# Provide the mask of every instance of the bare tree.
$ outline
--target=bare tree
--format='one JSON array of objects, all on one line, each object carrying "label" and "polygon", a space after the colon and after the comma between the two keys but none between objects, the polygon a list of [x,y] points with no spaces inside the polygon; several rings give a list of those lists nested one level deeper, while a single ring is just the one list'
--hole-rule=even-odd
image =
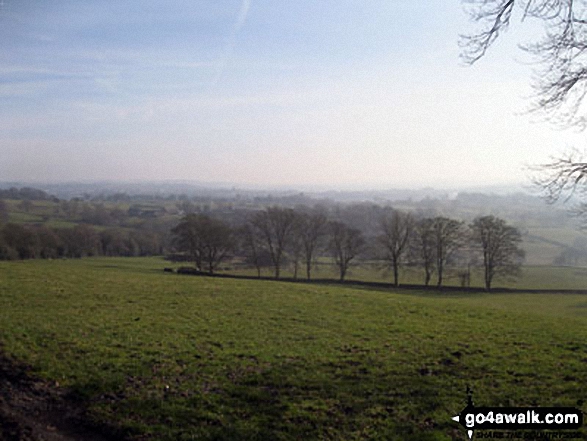
[{"label": "bare tree", "polygon": [[299,267],[303,252],[303,233],[304,225],[301,213],[295,212],[295,218],[290,241],[289,242],[288,247],[290,259],[293,264],[293,276],[294,280],[297,280]]},{"label": "bare tree", "polygon": [[178,250],[188,253],[191,261],[194,262],[195,266],[199,271],[203,271],[203,245],[202,234],[200,230],[200,216],[191,214],[184,217],[180,223],[171,230],[174,237],[173,243]]},{"label": "bare tree", "polygon": [[507,225],[505,221],[493,216],[477,217],[470,226],[474,243],[479,246],[483,254],[484,274],[485,288],[490,291],[492,282],[495,276],[514,276],[518,274],[524,257],[524,252],[519,246],[522,240],[520,232],[514,227]]},{"label": "bare tree", "polygon": [[9,217],[8,207],[6,203],[3,199],[0,199],[0,224],[6,223],[8,221]]},{"label": "bare tree", "polygon": [[240,228],[238,232],[238,236],[240,239],[240,243],[243,250],[246,254],[248,262],[253,264],[257,271],[257,276],[261,278],[261,269],[263,266],[263,251],[264,251],[262,238],[249,222]]},{"label": "bare tree", "polygon": [[[471,65],[482,58],[493,43],[509,26],[515,13],[518,12],[521,21],[528,19],[534,19],[543,23],[545,31],[540,40],[520,46],[534,57],[539,67],[534,76],[533,86],[536,92],[535,109],[544,109],[553,122],[567,126],[576,126],[584,130],[587,126],[587,111],[584,102],[587,91],[587,11],[585,3],[572,0],[463,0],[473,21],[479,25],[477,31],[469,35],[461,36],[462,58]],[[571,152],[559,158],[553,158],[552,162],[533,168],[540,172],[535,182],[543,190],[547,200],[551,202],[557,200],[568,190],[581,189],[580,198],[584,201],[587,197],[584,186],[585,177],[587,173],[587,163],[577,157],[576,152]],[[576,214],[587,215],[587,204],[582,201]]]},{"label": "bare tree", "polygon": [[220,220],[211,218],[205,215],[188,214],[182,220],[172,231],[175,236],[175,242],[179,249],[189,252],[192,260],[200,271],[207,270],[209,274],[213,274],[222,261],[226,259],[233,248],[232,230]]},{"label": "bare tree", "polygon": [[308,280],[310,280],[312,267],[316,254],[321,246],[321,242],[327,231],[327,218],[324,213],[318,211],[311,213],[300,213],[299,220],[298,229],[301,240],[303,251],[303,255],[306,268],[306,275]]},{"label": "bare tree", "polygon": [[209,222],[206,223],[205,230],[205,249],[204,258],[209,274],[213,274],[224,260],[228,259],[234,248],[233,232],[232,232],[231,228],[219,220],[210,218]]},{"label": "bare tree", "polygon": [[463,227],[463,222],[458,221],[444,217],[434,217],[431,224],[433,233],[435,248],[435,265],[437,273],[437,287],[442,286],[445,266],[455,252],[461,248],[464,242],[465,234]]},{"label": "bare tree", "polygon": [[523,45],[522,49],[533,56],[541,67],[536,73],[533,85],[537,93],[537,108],[542,108],[551,114],[555,121],[567,124],[578,124],[584,128],[586,121],[581,105],[587,91],[587,61],[584,54],[587,49],[587,11],[584,3],[571,0],[463,0],[473,21],[479,24],[477,31],[461,38],[462,56],[466,62],[472,64],[482,58],[493,43],[510,25],[513,16],[517,11],[521,21],[533,19],[543,22],[545,30],[541,40]]},{"label": "bare tree", "polygon": [[585,218],[587,214],[587,189],[584,184],[587,177],[587,165],[582,156],[577,150],[574,149],[569,151],[559,158],[552,158],[552,162],[536,166],[532,168],[537,174],[533,179],[534,183],[542,190],[542,195],[547,202],[552,204],[560,200],[566,202],[573,201],[571,211],[574,214],[580,217]]},{"label": "bare tree", "polygon": [[295,222],[295,213],[292,209],[277,207],[270,207],[255,214],[250,223],[262,237],[273,262],[275,273],[275,278],[279,280],[282,261],[284,253],[290,241]]},{"label": "bare tree", "polygon": [[425,275],[425,285],[428,286],[435,270],[436,260],[436,253],[437,249],[436,244],[436,239],[434,227],[434,220],[431,218],[425,218],[418,221],[414,228],[411,251],[411,254],[416,262],[424,269]]},{"label": "bare tree", "polygon": [[57,258],[59,255],[59,251],[62,245],[59,236],[51,229],[45,226],[36,227],[35,233],[37,237],[38,257],[42,258],[49,259]]},{"label": "bare tree", "polygon": [[352,228],[341,222],[334,221],[329,223],[331,236],[330,245],[330,249],[333,254],[335,262],[338,267],[340,276],[340,282],[344,281],[345,276],[352,260],[361,252],[365,244],[365,240],[360,230]]},{"label": "bare tree", "polygon": [[101,254],[105,256],[133,256],[129,248],[128,233],[124,230],[113,228],[103,230],[98,233],[100,242]]},{"label": "bare tree", "polygon": [[7,247],[12,249],[16,252],[19,259],[31,259],[37,257],[39,245],[36,233],[31,227],[27,227],[19,224],[11,223],[7,223],[3,228],[1,232],[3,236],[3,241]]},{"label": "bare tree", "polygon": [[85,224],[81,224],[71,228],[56,230],[56,232],[59,237],[63,247],[63,252],[61,253],[67,257],[81,258],[79,257],[92,256],[99,254],[100,248],[101,248],[98,234],[95,228]]},{"label": "bare tree", "polygon": [[379,242],[383,248],[385,253],[384,257],[389,263],[392,268],[394,276],[394,285],[399,287],[399,269],[404,255],[408,250],[409,240],[413,230],[415,222],[411,214],[403,212],[395,210],[381,219],[380,227],[383,235],[379,236]]}]

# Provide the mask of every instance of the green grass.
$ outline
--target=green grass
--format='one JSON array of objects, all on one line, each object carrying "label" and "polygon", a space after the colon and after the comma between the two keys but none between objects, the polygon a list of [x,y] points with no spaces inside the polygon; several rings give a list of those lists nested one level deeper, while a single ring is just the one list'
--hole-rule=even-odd
[{"label": "green grass", "polygon": [[59,219],[51,218],[50,219],[43,223],[46,227],[58,229],[64,229],[73,228],[78,224],[72,221],[63,220]]},{"label": "green grass", "polygon": [[[544,266],[523,266],[520,276],[514,279],[495,278],[493,285],[496,289],[502,288],[587,290],[587,268]],[[372,282],[392,283],[393,275],[390,270],[383,267],[379,264],[364,264],[351,267],[347,275],[347,280],[352,280]],[[403,268],[400,272],[400,284],[407,284],[422,285],[424,281],[424,271],[420,268]],[[337,267],[326,259],[312,270],[312,278],[338,279]],[[445,271],[443,286],[450,287],[461,287],[461,282],[457,274],[464,269],[449,268]],[[256,269],[247,268],[237,265],[227,264],[228,270],[223,273],[257,277]],[[472,268],[471,277],[471,287],[484,288],[484,277],[482,271],[477,268]],[[282,270],[282,277],[293,278],[293,272],[290,266]],[[272,268],[263,268],[262,277],[273,277],[273,272]],[[298,269],[298,279],[306,279],[305,268]],[[435,287],[437,274],[433,274],[430,285]],[[174,266],[190,265],[188,263]]]},{"label": "green grass", "polygon": [[530,265],[552,265],[556,258],[564,251],[566,247],[573,247],[576,240],[587,238],[587,236],[584,231],[568,227],[564,228],[550,227],[533,227],[528,230],[529,236],[525,236],[521,247],[526,251],[526,263]]},{"label": "green grass", "polygon": [[42,216],[36,214],[20,212],[10,212],[9,214],[8,221],[14,223],[19,223],[23,224],[30,223],[40,223],[43,221]]},{"label": "green grass", "polygon": [[466,385],[473,387],[477,406],[573,406],[587,395],[587,296],[554,294],[451,294],[359,289],[351,287],[181,276],[161,272],[168,264],[159,259],[98,258],[85,260],[0,262],[0,341],[8,355],[32,365],[36,374],[71,388],[88,403],[91,417],[100,422],[114,424],[130,436],[157,439],[239,440],[248,439],[271,440],[324,439],[438,440],[465,439],[463,430],[449,419],[464,407]]}]

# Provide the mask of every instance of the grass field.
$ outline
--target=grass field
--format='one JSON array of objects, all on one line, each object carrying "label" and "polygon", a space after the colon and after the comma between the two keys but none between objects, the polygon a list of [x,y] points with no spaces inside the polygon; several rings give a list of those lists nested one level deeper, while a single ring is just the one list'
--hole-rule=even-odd
[{"label": "grass field", "polygon": [[[587,289],[587,268],[544,266],[523,266],[520,276],[514,279],[495,278],[493,286],[498,290],[502,288],[531,289],[551,289],[582,290]],[[390,270],[385,268],[380,264],[361,263],[350,268],[347,278],[351,280],[391,283],[393,279],[393,275]],[[338,279],[337,269],[330,259],[325,259],[312,270],[312,278]],[[424,283],[424,271],[420,268],[402,268],[400,272],[400,284],[407,284],[420,285]],[[443,278],[443,286],[450,287],[461,287],[461,282],[458,273],[461,269],[448,268]],[[482,270],[477,268],[472,268],[470,286],[474,288],[484,288],[484,278]],[[229,270],[224,272],[230,274],[235,274],[255,277],[257,273],[255,269],[245,268],[229,265]],[[262,277],[273,277],[273,271],[271,267],[262,269]],[[282,275],[289,278],[294,277],[291,268],[284,268]],[[298,270],[298,279],[306,279],[305,268]],[[429,285],[435,286],[437,277],[434,273]],[[167,266],[185,266],[185,264],[173,265],[167,264]]]},{"label": "grass field", "polygon": [[[132,439],[264,440],[330,439],[431,440],[465,439],[464,431],[449,419],[464,407],[466,385],[472,386],[477,406],[574,406],[587,396],[587,295],[553,294],[465,294],[361,289],[353,287],[181,276],[161,271],[167,264],[159,259],[128,259],[100,258],[83,260],[0,262],[0,340],[4,353],[33,366],[35,374],[73,390],[87,405],[94,421],[115,426]],[[556,273],[542,272],[544,281]]]}]

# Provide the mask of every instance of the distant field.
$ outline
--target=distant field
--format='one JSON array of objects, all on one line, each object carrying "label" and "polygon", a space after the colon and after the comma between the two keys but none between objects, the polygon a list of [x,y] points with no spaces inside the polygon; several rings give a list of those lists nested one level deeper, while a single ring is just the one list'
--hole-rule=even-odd
[{"label": "distant field", "polygon": [[535,227],[530,230],[529,233],[538,236],[546,238],[551,241],[560,243],[568,246],[572,246],[577,239],[580,238],[584,240],[587,239],[587,235],[584,230],[575,229],[571,228],[555,228]]},{"label": "distant field", "polygon": [[43,221],[42,216],[39,215],[20,212],[10,212],[8,219],[9,222],[18,223],[39,223]]},{"label": "distant field", "polygon": [[94,421],[117,425],[129,438],[154,439],[241,440],[245,439],[272,440],[325,439],[438,440],[465,439],[464,431],[449,419],[464,407],[466,385],[472,386],[478,406],[573,406],[587,395],[587,295],[535,294],[451,294],[381,291],[334,286],[183,276],[162,272],[162,259],[97,258],[84,260],[0,262],[0,343],[7,354],[33,366],[36,374],[76,391],[85,400]]},{"label": "distant field", "polygon": [[526,263],[530,265],[551,265],[566,247],[571,247],[575,245],[576,241],[585,241],[587,238],[585,231],[570,227],[562,228],[556,228],[534,227],[529,229],[528,236],[525,236],[521,247],[526,251]]}]

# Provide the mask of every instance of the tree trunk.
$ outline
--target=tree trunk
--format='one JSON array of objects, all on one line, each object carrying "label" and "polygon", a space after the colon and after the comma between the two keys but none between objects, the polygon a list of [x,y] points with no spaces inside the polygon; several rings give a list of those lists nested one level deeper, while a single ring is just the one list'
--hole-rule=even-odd
[{"label": "tree trunk", "polygon": [[345,268],[342,266],[340,266],[340,281],[343,282],[344,280],[344,279],[346,272],[346,268]]},{"label": "tree trunk", "polygon": [[442,263],[439,262],[438,266],[437,264],[438,278],[437,283],[437,287],[441,287],[442,286],[443,278],[443,267]]}]

